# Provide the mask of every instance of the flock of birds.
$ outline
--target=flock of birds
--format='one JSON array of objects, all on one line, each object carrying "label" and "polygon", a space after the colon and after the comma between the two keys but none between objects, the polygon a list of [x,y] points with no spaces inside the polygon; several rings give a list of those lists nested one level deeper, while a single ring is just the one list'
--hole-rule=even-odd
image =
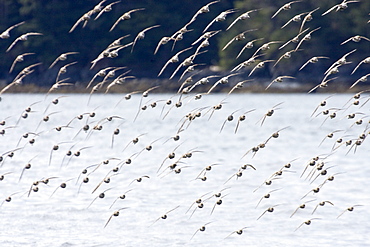
[{"label": "flock of birds", "polygon": [[[250,58],[240,63],[225,76],[209,75],[197,80],[193,79],[205,64],[194,62],[205,52],[213,37],[224,31],[211,29],[215,23],[224,21],[239,10],[231,9],[219,13],[204,29],[202,35],[187,48],[177,52],[167,61],[159,72],[158,77],[174,63],[179,64],[170,77],[180,80],[178,92],[166,99],[150,97],[160,85],[141,90],[130,92],[107,111],[98,106],[94,106],[94,93],[103,90],[106,94],[113,87],[135,78],[126,66],[101,68],[86,86],[91,91],[87,102],[80,102],[81,106],[67,106],[68,94],[51,99],[53,92],[64,86],[74,86],[66,76],[69,67],[75,65],[77,61],[65,62],[79,52],[73,51],[60,54],[49,67],[61,66],[54,84],[42,98],[10,116],[0,115],[0,133],[2,140],[0,155],[0,191],[1,201],[0,212],[7,208],[11,209],[13,201],[26,201],[51,198],[61,198],[65,191],[71,191],[72,197],[83,197],[87,201],[86,210],[90,210],[97,204],[110,215],[102,217],[102,229],[120,225],[120,215],[135,209],[125,205],[140,189],[143,183],[150,187],[151,181],[167,181],[181,184],[198,183],[206,184],[220,166],[234,169],[234,173],[219,173],[217,193],[210,187],[208,192],[201,195],[194,191],[194,201],[176,203],[158,217],[154,217],[148,226],[153,227],[161,221],[175,216],[175,212],[183,209],[185,216],[191,218],[205,207],[209,206],[209,215],[214,215],[233,192],[233,187],[241,181],[245,173],[258,173],[260,167],[253,162],[258,153],[290,129],[288,125],[272,132],[267,139],[243,151],[239,158],[242,165],[223,164],[216,162],[200,165],[193,161],[195,156],[206,155],[207,151],[195,146],[184,149],[188,143],[182,139],[197,121],[207,121],[210,125],[218,111],[232,105],[231,94],[250,81],[249,77],[261,70],[269,63],[276,65],[304,47],[321,27],[311,28],[306,26],[320,8],[294,15],[282,28],[293,22],[301,22],[297,35],[286,41],[268,41],[259,46]],[[334,140],[328,153],[316,155],[304,163],[302,167],[292,171],[291,167],[297,167],[300,159],[293,159],[272,172],[252,193],[257,193],[264,188],[268,190],[254,203],[261,213],[255,218],[259,222],[281,207],[281,203],[267,204],[276,193],[289,193],[282,188],[269,189],[271,184],[280,183],[290,174],[298,175],[308,189],[306,194],[301,195],[300,204],[292,206],[288,219],[303,213],[308,206],[313,208],[306,219],[294,227],[293,231],[300,231],[303,227],[321,219],[316,213],[323,207],[339,207],[336,216],[338,220],[346,214],[367,205],[355,203],[345,206],[338,206],[329,200],[320,200],[317,195],[338,176],[345,176],[340,172],[330,172],[336,170],[336,165],[328,166],[329,160],[339,152],[352,155],[364,144],[369,134],[369,115],[364,111],[370,98],[366,94],[368,89],[355,94],[342,107],[327,107],[334,95],[325,98],[313,111],[311,118],[323,117],[322,126],[329,125],[331,120],[338,119],[345,122],[342,127],[327,134],[318,145],[325,145],[329,139]],[[153,25],[139,32],[131,43],[120,44],[128,35],[116,39],[91,62],[91,70],[102,60],[119,56],[119,51],[126,48],[131,52],[160,25]],[[219,134],[229,131],[236,136],[241,135],[244,121],[248,122],[253,114],[258,114],[259,109],[237,109],[227,114],[219,129]],[[169,135],[156,137],[156,133],[140,133],[132,137],[121,137],[127,128],[133,129],[143,121],[145,111],[158,109],[160,115],[159,132]],[[188,23],[172,35],[161,39],[153,52],[158,54],[163,46],[171,43],[174,51],[176,42],[180,42],[200,15],[207,14],[220,0],[209,3],[198,10]],[[112,9],[120,0],[107,4],[104,0],[81,16],[71,28],[69,32],[76,32]],[[322,81],[308,92],[328,86],[341,67],[353,63],[349,59],[356,49],[344,53],[339,60],[333,62],[324,75]],[[42,63],[38,62],[22,69],[11,83],[3,88],[0,93],[4,102],[11,100],[12,95],[5,93],[14,86],[18,85]],[[210,106],[200,103],[219,86],[235,82],[223,100]],[[280,101],[260,115],[252,125],[261,129],[287,104]],[[264,51],[276,46],[282,49],[293,44],[297,45],[276,60],[263,60]],[[153,163],[151,156],[152,148],[162,160],[156,165],[144,167],[144,172],[128,179],[125,174],[135,174],[137,163]],[[323,12],[322,15],[333,14],[360,3],[360,1],[344,1]],[[137,8],[122,14],[111,27],[110,32],[133,15],[139,15],[146,8]],[[6,53],[32,36],[44,35],[37,32],[31,32],[20,35],[7,49]],[[237,22],[248,19],[259,10],[255,8],[237,16],[225,30],[231,29]],[[10,67],[10,72],[17,70],[18,65],[34,53],[26,51],[15,58]],[[303,1],[293,1],[285,4],[275,12],[271,18],[276,18],[284,12],[289,13],[293,5]],[[131,115],[121,115],[124,101],[138,101],[134,109],[129,109]],[[195,238],[216,222],[210,220],[195,230],[189,239]],[[225,45],[224,50],[236,41],[246,40],[248,33],[256,30],[248,30],[237,35]],[[357,34],[343,41],[341,45],[351,42],[370,42],[369,38]],[[11,38],[11,33],[25,22],[21,22],[10,27],[0,34],[1,39]],[[266,90],[278,83],[296,78],[282,74],[267,85]],[[301,66],[300,70],[329,57],[317,55],[311,58]],[[199,174],[190,181],[170,180],[191,171]],[[238,57],[248,49],[252,49],[263,37],[246,42]],[[250,227],[246,226],[239,229],[232,229],[224,238],[240,235]],[[357,63],[352,72],[356,72],[358,68],[370,63],[370,56]],[[365,74],[352,84],[350,88],[355,88],[358,83],[365,82],[370,74]],[[240,73],[248,67],[252,67],[246,80],[240,80]],[[166,125],[167,119],[177,119],[176,130]],[[214,79],[213,85],[200,93],[196,89],[205,87]],[[185,106],[194,107],[185,115],[180,114]],[[94,146],[105,141],[103,152]],[[39,178],[32,176],[33,169],[38,169]],[[186,59],[179,59],[182,54],[189,53],[193,51]],[[154,120],[147,119],[142,125],[150,125]],[[232,121],[236,122],[233,128],[228,128]],[[195,131],[194,135],[202,135],[202,131]],[[173,198],[168,198],[167,204],[172,204]],[[82,164],[79,156],[86,157]],[[113,115],[105,115],[113,110]],[[223,156],[233,156],[230,152]]]}]

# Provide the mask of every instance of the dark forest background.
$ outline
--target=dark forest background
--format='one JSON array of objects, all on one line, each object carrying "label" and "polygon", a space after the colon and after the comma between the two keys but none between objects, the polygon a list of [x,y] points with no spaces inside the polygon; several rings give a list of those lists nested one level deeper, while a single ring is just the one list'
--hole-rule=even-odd
[{"label": "dark forest background", "polygon": [[[158,79],[157,74],[165,63],[177,52],[190,46],[202,33],[207,24],[221,12],[230,9],[234,9],[238,11],[227,16],[226,21],[213,24],[209,30],[224,30],[210,39],[210,46],[206,48],[207,52],[197,57],[196,63],[203,63],[212,69],[209,73],[229,74],[232,68],[249,58],[260,45],[269,41],[287,41],[297,35],[301,22],[293,22],[283,29],[279,28],[295,15],[321,7],[313,15],[313,20],[304,25],[311,30],[317,27],[322,27],[312,35],[312,40],[303,43],[299,52],[294,53],[290,59],[284,59],[276,66],[269,65],[261,72],[253,74],[253,78],[273,78],[279,75],[288,75],[296,77],[298,82],[317,84],[323,77],[324,72],[338,59],[346,53],[354,49],[358,50],[348,58],[352,63],[341,70],[340,78],[345,82],[351,83],[363,75],[370,73],[370,65],[364,64],[351,76],[351,72],[356,65],[370,55],[370,42],[365,40],[339,45],[345,40],[355,35],[360,35],[370,38],[370,22],[369,24],[370,0],[364,0],[348,4],[348,9],[341,11],[333,11],[324,16],[321,15],[341,0],[328,0],[324,1],[308,0],[293,4],[291,10],[281,12],[274,19],[270,18],[287,0],[223,0],[210,6],[210,12],[200,15],[188,28],[193,30],[184,34],[184,39],[177,42],[172,52],[172,42],[160,48],[158,54],[153,53],[160,39],[165,36],[170,36],[186,24],[201,7],[211,1],[207,0],[167,1],[161,0],[123,0],[113,6],[113,10],[103,14],[95,21],[95,14],[83,29],[81,23],[72,33],[68,32],[79,18],[101,1],[94,0],[0,0],[0,33],[12,25],[25,20],[24,24],[12,30],[8,39],[0,39],[0,87],[10,83],[24,67],[37,62],[42,62],[31,75],[26,78],[24,83],[31,83],[44,87],[54,84],[59,68],[69,62],[78,61],[67,72],[71,82],[84,85],[101,69],[110,66],[126,66],[131,70],[130,75],[143,79],[158,80],[167,80],[179,64],[170,64]],[[157,24],[161,26],[148,32],[144,40],[140,40],[135,46],[133,53],[130,53],[131,48],[122,49],[117,58],[105,58],[90,71],[91,62],[111,43],[117,38],[130,34],[130,37],[123,39],[121,44],[126,44],[134,40],[136,35],[145,28]],[[279,45],[272,45],[263,59],[277,59],[286,52],[295,48],[294,44],[279,50]],[[133,13],[130,20],[122,21],[111,33],[109,30],[115,21],[124,13],[134,8],[145,8],[145,10]],[[331,58],[298,72],[298,69],[312,56],[326,56]],[[9,52],[5,52],[9,45],[22,34],[28,32],[41,32],[43,36],[30,36],[27,41],[20,41]],[[236,35],[249,29],[259,30],[247,33],[245,41],[235,42],[222,52],[224,45]],[[251,18],[246,20],[237,22],[230,30],[226,31],[227,26],[241,14],[252,9],[259,10],[250,14]],[[263,37],[263,41],[256,42],[255,48],[246,51],[236,60],[236,56],[247,41]],[[71,56],[65,61],[61,61],[52,69],[47,68],[63,52],[80,52]],[[9,68],[18,55],[27,52],[37,53],[26,57],[24,62],[17,63],[13,72],[9,73]],[[180,56],[180,60],[186,58],[196,50],[197,44],[193,49]],[[114,1],[106,1],[104,6]],[[246,70],[246,77],[250,70]]]}]

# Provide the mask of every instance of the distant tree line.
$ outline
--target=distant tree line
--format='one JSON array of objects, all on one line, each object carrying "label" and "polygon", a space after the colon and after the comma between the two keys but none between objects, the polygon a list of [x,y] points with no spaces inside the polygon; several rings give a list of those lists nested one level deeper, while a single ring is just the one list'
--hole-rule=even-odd
[{"label": "distant tree line", "polygon": [[[79,84],[86,84],[101,68],[110,67],[126,66],[129,74],[139,78],[155,79],[163,66],[177,52],[188,47],[201,36],[204,28],[223,11],[234,9],[237,12],[228,14],[225,21],[213,23],[208,30],[223,30],[209,39],[209,45],[201,50],[206,52],[197,56],[194,63],[204,64],[200,68],[210,68],[214,71],[227,74],[239,64],[251,57],[258,47],[270,41],[278,41],[282,43],[271,44],[270,49],[260,52],[263,56],[262,60],[276,60],[266,65],[265,69],[254,74],[253,78],[273,78],[280,75],[295,76],[299,81],[306,82],[319,81],[330,65],[349,51],[357,49],[348,59],[352,63],[342,67],[340,77],[346,80],[352,81],[369,72],[370,65],[364,64],[351,76],[352,69],[370,54],[370,42],[363,38],[360,42],[341,43],[353,36],[358,35],[369,38],[370,34],[369,12],[370,8],[370,1],[364,0],[357,3],[349,3],[347,9],[340,11],[335,9],[322,17],[323,13],[342,1],[336,0],[317,1],[313,0],[305,0],[292,4],[290,10],[282,10],[272,19],[273,14],[288,1],[284,0],[250,0],[220,1],[209,6],[210,12],[199,15],[187,28],[190,31],[183,34],[183,39],[160,46],[158,52],[153,54],[162,37],[170,37],[187,24],[201,7],[212,1],[206,0],[172,1],[150,0],[122,1],[113,5],[111,11],[102,13],[96,21],[98,13],[94,14],[83,28],[83,21],[70,33],[71,27],[86,13],[101,1],[97,0],[74,1],[70,0],[1,0],[0,5],[0,32],[17,23],[26,22],[10,31],[9,39],[0,39],[0,81],[4,84],[10,83],[24,67],[39,62],[43,63],[35,68],[30,80],[40,86],[51,86],[55,81],[61,65],[76,61],[68,70],[68,77]],[[131,35],[121,40],[122,46],[133,41],[139,32],[152,25],[161,25],[147,32],[144,39],[138,40],[132,51],[130,46],[119,51],[118,57],[101,59],[92,70],[92,61],[115,40],[126,35]],[[292,21],[284,28],[280,28],[296,15],[303,13],[301,19],[311,10],[313,19],[304,23],[303,30],[309,28],[300,38],[316,28],[321,28],[311,34],[311,40],[302,42],[298,50],[291,53],[290,58],[283,58],[274,66],[277,60],[287,52],[295,49],[298,44],[292,42],[280,50],[280,47],[299,33],[302,21]],[[158,79],[168,79],[179,64],[187,57],[194,53],[200,42],[190,50],[180,55],[180,63],[170,63]],[[36,32],[44,34],[39,36],[30,36],[27,41],[18,41],[8,53],[6,50],[18,36],[29,32]],[[60,61],[52,69],[48,69],[51,63],[61,54],[67,52],[79,52],[70,56],[66,62]],[[300,67],[312,56],[330,57],[299,71]],[[119,17],[126,12],[138,8],[146,9],[131,13],[131,19],[123,20],[111,31],[110,30]],[[15,58],[22,53],[36,53],[26,57],[23,62],[16,63],[13,72],[8,72]],[[250,13],[250,18],[238,21],[226,32],[226,28],[239,16],[248,10],[257,10]],[[233,41],[226,49],[222,50],[227,43],[237,35],[248,30],[253,30],[245,33],[245,39]],[[253,49],[247,49],[236,59],[242,48],[251,40],[255,40]],[[248,78],[251,69],[241,69],[239,72]],[[106,6],[115,1],[106,1],[101,6]]]}]

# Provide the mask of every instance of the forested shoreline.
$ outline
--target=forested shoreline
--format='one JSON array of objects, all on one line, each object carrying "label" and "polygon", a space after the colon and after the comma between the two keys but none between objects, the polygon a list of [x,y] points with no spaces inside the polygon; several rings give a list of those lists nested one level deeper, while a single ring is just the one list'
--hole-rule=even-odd
[{"label": "forested shoreline", "polygon": [[[10,31],[10,38],[0,40],[0,88],[12,82],[23,68],[32,64],[41,63],[33,69],[33,73],[25,78],[23,84],[32,84],[38,87],[48,88],[56,82],[60,68],[68,63],[75,62],[63,78],[70,78],[69,82],[83,89],[99,70],[108,67],[126,67],[129,75],[136,78],[130,85],[135,88],[148,86],[139,84],[165,85],[160,91],[176,91],[181,83],[179,79],[182,71],[169,80],[179,63],[170,63],[158,78],[158,74],[169,59],[182,49],[193,47],[180,56],[180,62],[199,48],[199,44],[190,45],[201,36],[205,27],[223,11],[234,10],[221,22],[214,22],[208,30],[221,31],[209,40],[209,46],[203,49],[204,53],[197,56],[195,63],[201,64],[195,72],[199,78],[213,74],[222,76],[231,74],[236,66],[251,57],[263,43],[276,41],[268,50],[261,52],[264,60],[274,60],[274,63],[266,65],[264,69],[250,76],[251,69],[242,69],[237,71],[239,80],[252,79],[259,83],[266,83],[281,75],[293,76],[297,84],[318,84],[324,77],[325,71],[337,60],[350,51],[357,50],[347,58],[349,64],[340,69],[338,83],[350,85],[360,77],[369,73],[369,65],[364,63],[353,73],[354,67],[370,55],[370,42],[364,39],[359,42],[343,42],[356,35],[370,38],[369,12],[370,8],[370,1],[361,1],[348,4],[348,8],[342,11],[333,10],[323,15],[328,10],[341,2],[337,0],[318,1],[306,0],[293,3],[289,11],[282,11],[273,18],[274,13],[288,1],[258,0],[245,1],[218,1],[209,6],[210,12],[200,15],[187,26],[187,32],[183,32],[183,38],[159,47],[158,52],[153,54],[162,37],[170,37],[187,24],[201,7],[211,2],[207,0],[197,1],[156,1],[146,0],[113,2],[115,1],[104,1],[102,7],[112,4],[112,11],[94,14],[84,27],[82,21],[72,32],[71,29],[76,22],[101,1],[95,0],[78,1],[50,0],[37,1],[29,0],[3,0],[0,4],[0,33],[16,23],[25,23]],[[137,41],[134,48],[128,47],[120,50],[117,57],[101,59],[91,70],[92,62],[110,44],[121,37],[127,36],[120,41],[121,45],[131,44],[139,32],[148,27],[160,25],[147,32],[144,39]],[[293,50],[298,45],[291,43],[280,49],[278,48],[302,31],[307,29],[306,33],[302,33],[301,38],[311,31],[317,29],[312,35],[312,40],[302,43],[300,47],[290,54],[290,59],[280,58],[286,53]],[[302,65],[313,56],[328,57],[318,64],[299,70]],[[19,41],[6,53],[7,49],[21,34],[35,32],[43,35],[30,36],[27,41]],[[48,68],[59,55],[68,52],[76,52],[65,61],[61,61],[52,68]],[[131,14],[131,18],[120,22],[110,31],[113,25],[121,15],[133,9],[139,9]],[[13,71],[8,72],[16,56],[24,53],[33,53],[24,58],[23,62],[15,64]],[[300,13],[302,19],[311,11],[313,19],[302,24],[302,20],[287,22]],[[224,50],[225,45],[237,35],[246,31],[244,40],[233,42]],[[250,40],[256,40],[252,49],[247,49],[237,58],[243,47]],[[251,11],[247,19],[238,21],[226,30],[238,17],[247,11]],[[280,28],[288,22],[285,28]]]}]

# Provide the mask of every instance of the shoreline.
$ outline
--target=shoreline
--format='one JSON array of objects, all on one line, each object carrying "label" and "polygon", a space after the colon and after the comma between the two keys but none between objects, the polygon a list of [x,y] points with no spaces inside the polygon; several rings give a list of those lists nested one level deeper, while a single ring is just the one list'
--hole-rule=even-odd
[{"label": "shoreline", "polygon": [[[264,90],[269,83],[257,82],[250,84],[245,84],[243,87],[233,91],[233,94],[244,93],[276,94],[295,93],[307,93],[317,85],[311,84],[304,84],[300,85],[297,83],[286,83],[273,85],[268,90]],[[106,93],[106,88],[102,88],[92,93],[97,94],[125,94],[136,91],[144,92],[149,88],[153,86],[160,86],[150,93],[172,93],[177,94],[178,89],[181,85],[177,82],[175,86],[171,83],[160,83],[156,80],[148,81],[137,81],[134,83],[128,83],[124,85],[118,85],[110,89],[108,93]],[[324,88],[319,88],[309,94],[321,93],[319,94],[332,93],[355,93],[369,90],[369,87],[365,85],[359,85],[349,90],[349,85],[344,83],[336,83]],[[42,87],[32,84],[25,84],[23,85],[16,85],[10,88],[1,94],[0,95],[24,93],[37,94],[47,93],[51,88]],[[78,82],[75,86],[66,86],[50,92],[50,94],[90,94],[92,91],[92,87],[87,89]],[[225,85],[219,85],[218,89],[213,91],[212,94],[223,93],[228,93],[234,85],[229,84]],[[198,88],[190,93],[206,93],[210,84],[206,89],[202,88],[202,91]],[[7,86],[2,85],[0,91]]]}]

